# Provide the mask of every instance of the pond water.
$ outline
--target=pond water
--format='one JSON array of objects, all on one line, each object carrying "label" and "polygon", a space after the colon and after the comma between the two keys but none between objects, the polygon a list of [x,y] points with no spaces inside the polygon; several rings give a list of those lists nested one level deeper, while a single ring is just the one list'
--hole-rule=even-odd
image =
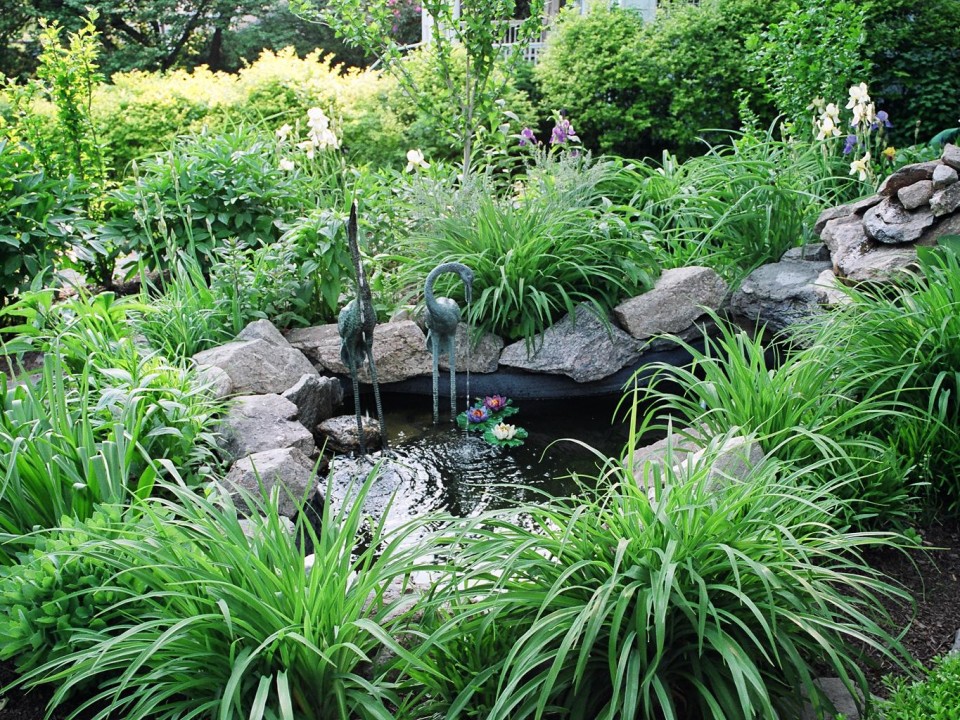
[{"label": "pond water", "polygon": [[371,488],[368,505],[377,506],[392,502],[388,525],[394,525],[410,517],[437,510],[465,516],[548,495],[565,496],[576,492],[579,484],[570,476],[576,472],[581,482],[592,483],[602,462],[594,452],[568,439],[573,438],[608,456],[619,457],[628,438],[628,427],[621,417],[614,420],[617,398],[562,401],[522,401],[510,422],[527,430],[529,435],[523,446],[515,448],[492,447],[477,434],[467,434],[448,420],[449,405],[441,401],[441,424],[433,426],[431,398],[417,395],[384,395],[386,422],[390,447],[388,453],[373,453],[363,460],[340,455],[331,461],[334,501],[346,497],[349,486],[380,462],[379,476]]}]

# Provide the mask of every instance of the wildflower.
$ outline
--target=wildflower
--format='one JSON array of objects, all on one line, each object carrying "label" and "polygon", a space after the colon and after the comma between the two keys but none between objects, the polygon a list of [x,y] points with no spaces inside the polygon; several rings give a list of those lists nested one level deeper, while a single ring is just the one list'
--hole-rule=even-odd
[{"label": "wildflower", "polygon": [[846,138],[843,150],[843,154],[846,155],[850,154],[853,150],[859,143],[857,136],[854,134],[848,134]]},{"label": "wildflower", "polygon": [[882,155],[888,160],[892,162],[894,160],[896,153],[896,148],[893,146],[888,146],[882,151]]},{"label": "wildflower", "polygon": [[408,162],[406,168],[406,172],[412,172],[417,168],[425,169],[429,167],[429,163],[426,162],[423,153],[418,149],[411,149],[406,154],[406,158]]},{"label": "wildflower", "polygon": [[517,432],[517,428],[513,425],[501,422],[492,428],[492,432],[495,438],[501,441],[513,439]]},{"label": "wildflower", "polygon": [[329,119],[320,108],[313,107],[307,110],[308,120],[308,125],[311,129],[324,130],[329,128]]},{"label": "wildflower", "polygon": [[536,139],[533,131],[530,127],[526,127],[520,132],[519,139],[519,146],[525,146],[528,144],[536,144]]},{"label": "wildflower", "polygon": [[482,406],[472,408],[467,411],[467,418],[469,422],[477,424],[482,423],[489,419],[489,412],[486,407]]},{"label": "wildflower", "polygon": [[295,170],[295,165],[293,161],[286,158],[284,158],[279,161],[279,169],[287,172]]},{"label": "wildflower", "polygon": [[882,110],[877,112],[875,118],[875,122],[871,126],[871,130],[877,130],[881,125],[885,128],[892,128],[893,124],[890,122],[888,113]]},{"label": "wildflower", "polygon": [[289,136],[293,129],[289,124],[283,124],[276,132],[276,136],[280,142],[284,142]]},{"label": "wildflower", "polygon": [[494,413],[502,411],[507,405],[508,401],[506,397],[499,395],[485,397],[483,405],[491,412]]},{"label": "wildflower", "polygon": [[865,181],[868,176],[868,168],[870,160],[870,154],[868,151],[862,158],[852,161],[850,165],[850,175],[857,174],[860,181]]},{"label": "wildflower", "polygon": [[825,99],[821,97],[815,97],[807,107],[806,110],[813,110],[822,113],[825,107]]}]

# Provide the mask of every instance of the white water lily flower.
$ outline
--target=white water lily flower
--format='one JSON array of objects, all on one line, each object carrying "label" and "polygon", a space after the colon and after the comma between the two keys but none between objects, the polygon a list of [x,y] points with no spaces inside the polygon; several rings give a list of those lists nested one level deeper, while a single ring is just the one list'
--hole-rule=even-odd
[{"label": "white water lily flower", "polygon": [[516,435],[517,429],[514,425],[508,424],[502,422],[492,427],[492,432],[495,438],[499,440],[510,440]]},{"label": "white water lily flower", "polygon": [[868,176],[868,168],[871,157],[868,151],[862,158],[852,161],[850,165],[850,175],[857,174],[860,181],[865,181]]},{"label": "white water lily flower", "polygon": [[408,162],[406,168],[406,172],[411,172],[416,168],[420,168],[424,169],[429,168],[429,163],[426,162],[423,153],[418,149],[411,149],[406,154],[406,158]]}]

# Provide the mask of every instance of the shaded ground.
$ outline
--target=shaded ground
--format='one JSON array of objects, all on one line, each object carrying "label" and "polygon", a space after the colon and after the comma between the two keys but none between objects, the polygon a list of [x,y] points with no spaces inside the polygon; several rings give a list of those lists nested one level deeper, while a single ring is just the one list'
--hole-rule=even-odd
[{"label": "shaded ground", "polygon": [[[889,608],[897,627],[906,626],[913,617],[913,623],[903,641],[913,657],[927,665],[934,658],[945,653],[952,647],[956,632],[960,627],[960,527],[935,525],[921,532],[926,552],[915,552],[908,556],[901,553],[886,551],[873,553],[868,559],[875,567],[882,568],[890,577],[904,585],[917,600],[916,616],[912,607],[893,606]],[[0,701],[0,720],[42,720],[48,694],[34,691],[25,695],[16,692],[5,695]],[[868,673],[874,694],[884,695],[881,677],[898,669],[881,658],[877,667],[869,668]],[[11,663],[0,663],[0,688],[15,678]],[[64,711],[54,715],[52,720],[63,720],[69,712]]]}]

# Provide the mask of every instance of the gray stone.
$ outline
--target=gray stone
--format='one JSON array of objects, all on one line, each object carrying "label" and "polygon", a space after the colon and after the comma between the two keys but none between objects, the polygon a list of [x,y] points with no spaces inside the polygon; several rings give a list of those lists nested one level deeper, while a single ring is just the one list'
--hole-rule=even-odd
[{"label": "gray stone", "polygon": [[932,180],[923,180],[900,189],[897,193],[897,198],[906,210],[913,210],[929,203],[934,191]]},{"label": "gray stone", "polygon": [[894,196],[902,188],[922,180],[931,180],[939,161],[930,161],[922,163],[908,165],[899,169],[885,179],[878,190],[878,194],[888,198]]},{"label": "gray stone", "polygon": [[814,292],[819,302],[823,305],[831,307],[841,306],[848,304],[852,301],[849,295],[842,290],[841,285],[836,275],[832,269],[825,269],[818,277],[814,284]]},{"label": "gray stone", "polygon": [[960,179],[957,169],[951,167],[945,164],[941,164],[935,169],[932,180],[934,190],[939,190],[955,183]]},{"label": "gray stone", "polygon": [[305,374],[297,384],[283,393],[282,397],[294,403],[298,409],[298,421],[309,430],[314,430],[319,423],[333,416],[335,408],[343,403],[343,392],[341,384],[336,378],[325,377]]},{"label": "gray stone", "polygon": [[[244,535],[250,538],[256,537],[258,531],[266,525],[267,521],[265,518],[261,517],[260,521],[256,522],[249,518],[240,518],[238,522]],[[295,523],[287,515],[282,515],[278,518],[284,530],[293,538],[296,529]]]},{"label": "gray stone", "polygon": [[707,309],[717,311],[723,303],[728,291],[727,283],[713,270],[706,267],[691,266],[682,268],[664,270],[650,291],[619,304],[614,311],[621,326],[637,339],[645,339],[655,335],[680,332],[690,327]]},{"label": "gray stone", "polygon": [[889,245],[871,246],[864,253],[848,255],[837,264],[839,270],[847,280],[858,283],[863,282],[879,283],[895,281],[898,274],[915,267],[917,259],[916,246],[911,244],[908,245]]},{"label": "gray stone", "polygon": [[830,267],[830,262],[786,261],[761,266],[748,275],[730,300],[733,314],[751,323],[765,324],[771,330],[783,330],[792,325],[805,322],[822,311],[813,285],[822,271]]},{"label": "gray stone", "polygon": [[611,375],[640,357],[640,347],[638,341],[623,331],[608,322],[604,323],[588,303],[577,305],[573,318],[568,314],[543,333],[535,337],[529,352],[525,342],[519,341],[506,347],[501,355],[500,364],[533,372],[565,375],[581,383],[595,381]]},{"label": "gray stone", "polygon": [[315,452],[315,443],[311,432],[296,420],[298,410],[295,404],[275,394],[245,396],[236,398],[222,422],[221,432],[226,442],[226,449],[232,457],[241,458],[250,454],[280,448],[294,447],[307,454]]},{"label": "gray stone", "polygon": [[941,158],[943,163],[956,170],[960,170],[960,146],[949,143],[945,145]]},{"label": "gray stone", "polygon": [[250,323],[237,335],[236,339],[240,341],[254,340],[259,339],[274,345],[286,347],[290,345],[277,328],[268,320],[264,319],[260,319]]},{"label": "gray stone", "polygon": [[818,715],[810,703],[806,701],[801,713],[801,720],[831,720],[841,715],[847,720],[858,720],[862,717],[859,708],[863,703],[863,698],[859,691],[856,700],[840,678],[830,677],[828,678],[818,678],[813,681],[824,695],[828,705],[825,713]]},{"label": "gray stone", "polygon": [[[229,487],[238,488],[256,496],[261,496],[261,485],[266,496],[280,483],[278,508],[282,516],[291,517],[297,513],[298,508],[297,501],[309,500],[317,485],[314,463],[306,455],[296,448],[287,447],[257,452],[237,461],[226,475],[224,482]],[[238,492],[235,497],[239,506],[246,507]]]},{"label": "gray stone", "polygon": [[955,638],[949,654],[955,654],[960,653],[960,629],[958,629],[955,634]]},{"label": "gray stone", "polygon": [[865,211],[881,202],[884,198],[879,195],[872,195],[856,201],[824,210],[820,215],[814,226],[814,234],[819,237],[825,226],[829,221],[850,216],[862,216]]},{"label": "gray stone", "polygon": [[[635,480],[646,490],[651,500],[655,499],[657,476],[663,482],[670,477],[681,479],[702,468],[705,462],[710,463],[706,482],[717,489],[731,482],[744,481],[755,466],[763,462],[766,457],[761,447],[754,440],[731,432],[708,440],[695,430],[681,433],[674,433],[655,443],[634,452],[631,466]],[[673,470],[669,475],[665,474],[668,458]]]},{"label": "gray stone", "polygon": [[935,192],[930,200],[930,207],[935,217],[939,217],[955,212],[960,206],[960,183],[955,183]]},{"label": "gray stone", "polygon": [[960,234],[960,213],[954,213],[940,219],[936,224],[926,231],[922,237],[917,241],[917,245],[931,247],[936,245],[939,238],[945,235],[953,235]]},{"label": "gray stone", "polygon": [[780,261],[798,260],[809,261],[825,261],[830,260],[830,250],[823,241],[815,243],[809,243],[801,246],[788,249],[780,258]]},{"label": "gray stone", "polygon": [[[470,372],[475,373],[493,373],[498,369],[500,355],[504,345],[503,339],[496,335],[487,333],[471,344],[469,330],[466,323],[460,323],[457,328],[455,353],[456,369],[459,372],[467,369],[467,359],[469,350]],[[448,356],[442,352],[440,359],[440,369],[449,370]]]},{"label": "gray stone", "polygon": [[861,218],[853,215],[847,215],[827,222],[821,233],[821,238],[829,249],[834,266],[838,267],[843,258],[853,253],[859,254],[864,252],[869,243]]},{"label": "gray stone", "polygon": [[[432,358],[426,347],[426,336],[415,322],[407,320],[376,325],[374,333],[373,353],[379,382],[388,383],[400,381],[411,377],[431,374]],[[287,338],[292,346],[303,352],[308,358],[327,372],[342,375],[349,375],[348,369],[340,358],[340,341],[336,324],[300,329],[289,332]],[[365,364],[358,374],[360,382],[370,383],[369,369]]]},{"label": "gray stone", "polygon": [[891,199],[887,199],[866,212],[863,219],[864,228],[868,236],[877,241],[886,244],[901,244],[913,242],[920,238],[924,230],[932,225],[935,219],[933,211],[926,207],[911,211],[906,211],[900,203]]},{"label": "gray stone", "polygon": [[304,374],[317,374],[316,370],[302,353],[293,348],[274,345],[260,339],[233,342],[198,353],[193,358],[198,364],[217,366],[224,370],[234,383],[234,392],[250,394],[281,393],[296,384]]},{"label": "gray stone", "polygon": [[[318,426],[318,432],[327,439],[326,448],[339,452],[353,452],[358,451],[360,446],[355,415],[343,415],[327,419]],[[365,444],[368,451],[379,447],[381,440],[378,422],[373,418],[363,416],[361,420]]]},{"label": "gray stone", "polygon": [[221,368],[211,365],[201,365],[197,367],[197,379],[199,384],[206,389],[211,396],[216,399],[223,399],[233,394],[234,390],[233,382],[228,374]]}]

